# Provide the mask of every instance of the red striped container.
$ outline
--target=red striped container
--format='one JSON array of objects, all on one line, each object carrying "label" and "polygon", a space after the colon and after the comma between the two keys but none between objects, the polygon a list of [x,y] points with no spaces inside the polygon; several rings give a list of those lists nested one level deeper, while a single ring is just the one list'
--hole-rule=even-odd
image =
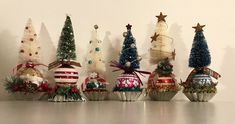
[{"label": "red striped container", "polygon": [[61,66],[54,71],[54,76],[56,84],[62,86],[60,85],[65,86],[76,85],[77,82],[79,78],[78,72],[75,69],[75,68],[69,65],[63,65]]},{"label": "red striped container", "polygon": [[148,88],[153,88],[159,86],[174,86],[176,82],[175,79],[169,76],[170,77],[163,77],[165,76],[161,77],[157,77],[159,78],[156,80],[154,79],[156,74],[155,73],[154,71],[150,76],[148,82]]}]

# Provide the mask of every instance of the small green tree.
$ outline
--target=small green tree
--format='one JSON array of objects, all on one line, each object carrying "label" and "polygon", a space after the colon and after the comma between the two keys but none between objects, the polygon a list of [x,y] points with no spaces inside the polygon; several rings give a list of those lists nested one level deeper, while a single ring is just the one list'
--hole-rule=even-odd
[{"label": "small green tree", "polygon": [[62,30],[58,45],[57,52],[57,59],[68,60],[72,60],[70,59],[75,60],[76,58],[76,49],[74,35],[72,24],[71,20],[69,16],[67,16],[66,19],[64,26]]},{"label": "small green tree", "polygon": [[138,69],[139,67],[139,62],[138,53],[137,51],[135,38],[133,36],[131,32],[131,29],[132,25],[128,24],[127,26],[126,24],[127,30],[126,34],[125,32],[124,34],[125,40],[124,40],[122,49],[121,54],[119,59],[119,63],[122,65],[127,67],[131,69]]}]

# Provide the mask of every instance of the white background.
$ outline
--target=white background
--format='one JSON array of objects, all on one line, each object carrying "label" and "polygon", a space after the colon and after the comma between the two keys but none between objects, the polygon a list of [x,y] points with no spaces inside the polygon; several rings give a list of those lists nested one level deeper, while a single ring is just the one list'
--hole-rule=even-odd
[{"label": "white background", "polygon": [[[140,55],[144,55],[141,64],[142,70],[153,71],[153,66],[148,65],[148,59],[146,55],[150,45],[150,37],[153,33],[155,29],[156,20],[155,16],[162,12],[168,15],[166,19],[169,27],[169,31],[174,40],[177,56],[174,68],[178,79],[185,80],[186,76],[189,74],[190,70],[187,66],[188,62],[189,51],[191,47],[194,35],[194,31],[191,27],[195,25],[199,22],[206,25],[204,32],[206,38],[211,52],[212,60],[211,68],[221,74],[222,78],[219,80],[218,93],[213,100],[218,101],[235,101],[235,96],[233,93],[235,84],[233,76],[235,73],[234,62],[235,64],[235,18],[233,14],[235,1],[231,0],[0,0],[0,78],[2,79],[11,73],[12,69],[18,62],[18,50],[24,27],[28,18],[31,18],[37,33],[40,34],[42,48],[45,55],[43,61],[46,64],[53,60],[53,56],[64,22],[66,13],[71,15],[75,34],[77,49],[78,61],[84,65],[84,56],[86,55],[87,45],[90,39],[90,34],[94,24],[99,24],[100,39],[102,39],[106,53],[107,62],[113,59],[118,59],[118,52],[123,41],[122,33],[126,30],[125,26],[128,22],[133,25],[132,31],[134,36],[137,40],[137,46]],[[111,83],[110,88],[112,87],[115,77],[119,74],[115,73],[110,74],[111,70],[108,66],[105,76]],[[9,99],[9,95],[4,90],[3,85],[0,86],[0,100]],[[80,71],[82,76],[79,81],[80,83],[84,80],[85,68],[83,67]],[[180,92],[174,99],[179,100],[186,99]],[[41,26],[43,22],[46,26]],[[145,77],[143,80],[147,80]]]}]

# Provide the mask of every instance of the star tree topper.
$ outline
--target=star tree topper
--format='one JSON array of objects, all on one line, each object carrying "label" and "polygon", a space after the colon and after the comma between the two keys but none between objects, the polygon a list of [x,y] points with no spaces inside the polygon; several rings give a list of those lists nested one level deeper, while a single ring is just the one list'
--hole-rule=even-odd
[{"label": "star tree topper", "polygon": [[195,32],[200,32],[204,30],[201,28],[205,27],[205,25],[201,25],[198,23],[197,22],[197,26],[191,27],[195,29]]},{"label": "star tree topper", "polygon": [[163,15],[161,11],[160,14],[161,15],[155,16],[158,18],[158,22],[162,21],[166,22],[165,19],[166,16],[167,18],[167,15]]}]

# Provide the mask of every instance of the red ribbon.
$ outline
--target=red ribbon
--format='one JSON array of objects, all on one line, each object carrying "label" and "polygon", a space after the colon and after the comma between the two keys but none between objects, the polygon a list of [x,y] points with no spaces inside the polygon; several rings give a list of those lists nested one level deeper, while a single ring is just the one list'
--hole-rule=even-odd
[{"label": "red ribbon", "polygon": [[24,67],[30,68],[34,68],[36,66],[41,66],[48,67],[48,66],[43,64],[37,63],[39,64],[34,64],[34,63],[30,61],[28,62],[27,62],[23,64],[19,64],[15,67],[13,69],[13,74],[17,74],[15,73],[20,69]]},{"label": "red ribbon", "polygon": [[206,67],[201,68],[200,70],[196,69],[193,69],[188,76],[185,82],[186,85],[190,84],[188,83],[191,82],[193,75],[197,73],[198,71],[202,71],[203,73],[213,77],[213,78],[217,79],[221,77],[221,75],[214,71]]},{"label": "red ribbon", "polygon": [[138,70],[130,68],[129,68],[120,64],[116,61],[111,61],[110,64],[111,62],[110,66],[112,67],[119,68],[115,70],[112,71],[114,72],[122,70],[124,71],[124,73],[132,74],[136,75],[136,76],[140,81],[141,85],[143,85],[143,84],[138,74],[139,74],[144,77],[143,73],[144,74],[149,74],[149,75],[152,73],[145,71]]}]

